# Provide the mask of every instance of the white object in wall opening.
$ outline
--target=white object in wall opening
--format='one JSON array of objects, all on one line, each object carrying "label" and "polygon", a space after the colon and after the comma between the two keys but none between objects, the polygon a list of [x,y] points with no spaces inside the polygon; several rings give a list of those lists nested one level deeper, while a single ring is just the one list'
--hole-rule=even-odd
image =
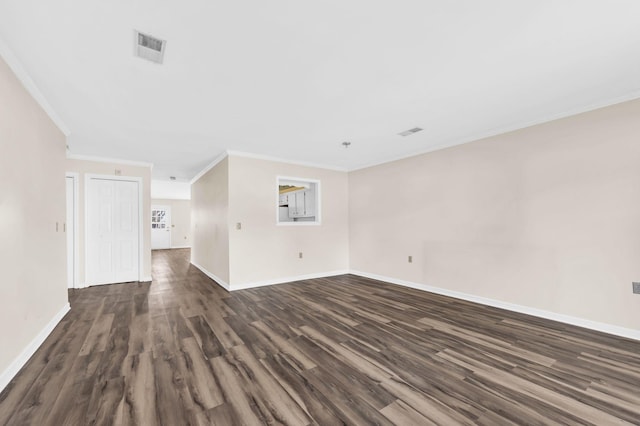
[{"label": "white object in wall opening", "polygon": [[140,277],[141,217],[140,213],[142,204],[140,178],[112,177],[105,177],[93,175],[86,175],[86,257],[87,261],[86,270],[86,285],[94,285],[138,281]]},{"label": "white object in wall opening", "polygon": [[278,176],[276,184],[276,223],[279,225],[318,225],[321,223],[320,180],[302,178]]},{"label": "white object in wall opening", "polygon": [[151,209],[151,249],[167,249],[171,248],[171,229],[172,225],[171,218],[171,206],[159,205],[153,205]]}]

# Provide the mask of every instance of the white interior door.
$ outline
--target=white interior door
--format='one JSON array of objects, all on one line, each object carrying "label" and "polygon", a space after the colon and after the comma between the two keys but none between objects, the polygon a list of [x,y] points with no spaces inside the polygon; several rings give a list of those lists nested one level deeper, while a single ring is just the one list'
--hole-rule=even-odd
[{"label": "white interior door", "polygon": [[156,205],[152,205],[151,232],[151,243],[152,249],[167,249],[171,248],[171,206]]},{"label": "white interior door", "polygon": [[75,225],[75,185],[74,178],[67,176],[66,179],[66,222],[65,226],[67,243],[67,276],[68,288],[74,288],[75,278]]},{"label": "white interior door", "polygon": [[139,277],[139,186],[138,181],[114,180],[99,178],[89,178],[87,184],[87,285],[137,281]]}]

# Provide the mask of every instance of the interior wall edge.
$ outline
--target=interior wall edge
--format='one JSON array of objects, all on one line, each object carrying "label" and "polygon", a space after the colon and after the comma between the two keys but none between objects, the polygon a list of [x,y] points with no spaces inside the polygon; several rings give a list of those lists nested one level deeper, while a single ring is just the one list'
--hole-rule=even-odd
[{"label": "interior wall edge", "polygon": [[192,178],[189,182],[192,186],[196,182],[222,161],[229,156],[228,152],[224,151],[208,164]]},{"label": "interior wall edge", "polygon": [[466,293],[460,292],[390,277],[354,270],[350,270],[351,274],[384,282],[424,291],[484,305],[503,309],[559,322],[634,340],[640,341],[640,330],[633,329],[562,314],[523,305],[520,305]]},{"label": "interior wall edge", "polygon": [[70,304],[66,303],[34,338],[0,375],[0,392],[2,392],[15,376],[25,365],[33,355],[40,347],[58,324],[70,310]]},{"label": "interior wall edge", "polygon": [[15,54],[2,38],[0,38],[0,56],[14,73],[25,89],[42,109],[61,132],[68,137],[71,133],[69,128],[47,100],[36,84],[27,72],[21,62]]},{"label": "interior wall edge", "polygon": [[231,291],[235,291],[280,284],[289,283],[312,279],[323,278],[335,276],[348,274],[350,270],[337,270],[333,271],[323,272],[287,277],[283,277],[261,281],[260,281],[231,285]]},{"label": "interior wall edge", "polygon": [[230,291],[230,285],[226,282],[202,266],[192,260],[189,262],[210,278],[217,284],[223,288],[228,291]]},{"label": "interior wall edge", "polygon": [[301,161],[293,159],[289,159],[276,156],[266,155],[242,151],[226,150],[227,155],[230,156],[255,159],[283,163],[290,165],[300,166],[341,172],[349,172],[348,168],[306,161]]}]

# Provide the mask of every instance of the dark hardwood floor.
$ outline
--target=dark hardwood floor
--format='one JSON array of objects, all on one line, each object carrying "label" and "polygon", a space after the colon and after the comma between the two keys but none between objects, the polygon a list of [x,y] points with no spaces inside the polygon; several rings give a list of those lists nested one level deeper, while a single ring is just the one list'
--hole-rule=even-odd
[{"label": "dark hardwood floor", "polygon": [[273,424],[369,425],[374,424],[422,425],[483,424],[640,424],[640,343],[630,340],[349,275],[228,293],[189,264],[189,250],[155,251],[153,257],[153,283],[132,283],[95,287],[69,292],[72,309],[0,397],[0,425],[164,424],[169,425],[198,424],[246,425]]}]

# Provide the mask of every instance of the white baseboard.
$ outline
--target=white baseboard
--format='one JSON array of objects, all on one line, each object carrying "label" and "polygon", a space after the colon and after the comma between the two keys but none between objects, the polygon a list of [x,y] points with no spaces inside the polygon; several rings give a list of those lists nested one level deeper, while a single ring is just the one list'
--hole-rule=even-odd
[{"label": "white baseboard", "polygon": [[343,270],[294,276],[241,284],[230,285],[194,262],[191,263],[229,292],[234,291],[291,282],[347,274],[352,274],[389,283],[451,297],[480,304],[547,319],[627,338],[640,341],[640,330],[637,330],[553,312],[531,307],[511,303],[446,289],[380,275],[354,270]]},{"label": "white baseboard", "polygon": [[15,376],[28,361],[42,344],[49,335],[71,308],[68,302],[49,322],[27,346],[23,350],[20,354],[0,375],[0,392],[8,385]]},{"label": "white baseboard", "polygon": [[465,293],[389,277],[354,270],[350,270],[351,274],[412,288],[446,296],[512,311],[573,325],[618,336],[636,340],[640,340],[640,330],[632,329],[571,316],[535,308],[492,299]]},{"label": "white baseboard", "polygon": [[171,249],[184,249],[191,248],[191,246],[172,246]]},{"label": "white baseboard", "polygon": [[228,283],[218,277],[214,274],[210,272],[205,268],[201,266],[195,262],[191,261],[190,263],[193,265],[223,288],[228,291],[230,291],[230,287]]},{"label": "white baseboard", "polygon": [[[87,285],[86,283],[82,283],[78,285],[75,289],[79,289],[91,287],[106,285],[117,284],[122,284],[120,283],[111,283],[97,284]],[[141,283],[146,282],[152,282],[152,277],[150,276],[146,276],[148,277],[143,277],[138,280],[137,282]],[[131,282],[136,282],[134,281],[133,281]]]},{"label": "white baseboard", "polygon": [[283,277],[275,279],[239,284],[231,285],[223,280],[200,265],[192,261],[190,262],[193,265],[206,275],[217,283],[227,291],[234,291],[260,287],[280,284],[310,279],[321,278],[339,275],[348,274],[349,270],[341,270],[319,273],[310,274],[288,277]]},{"label": "white baseboard", "polygon": [[231,291],[241,290],[259,287],[279,284],[311,279],[322,278],[340,275],[348,274],[349,270],[336,270],[338,271],[333,271],[301,275],[297,276],[276,278],[277,279],[266,280],[248,283],[238,284],[231,284]]}]

